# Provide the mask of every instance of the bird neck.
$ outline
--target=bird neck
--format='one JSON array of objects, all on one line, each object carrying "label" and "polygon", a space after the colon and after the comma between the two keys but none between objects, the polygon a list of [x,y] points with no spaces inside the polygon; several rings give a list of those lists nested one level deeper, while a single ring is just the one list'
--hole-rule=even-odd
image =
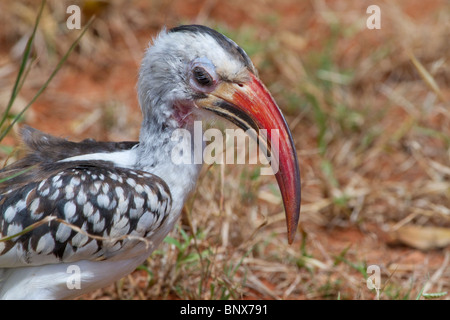
[{"label": "bird neck", "polygon": [[[179,153],[176,151],[181,149],[188,152],[193,151],[194,131],[194,123],[191,116],[185,114],[177,107],[166,108],[159,106],[156,108],[148,108],[144,116],[141,127],[138,151],[138,165],[144,169],[150,169],[157,166],[161,163],[166,163],[171,161],[175,163],[179,163]],[[186,164],[190,161],[182,161]],[[184,133],[187,135],[181,137]]]},{"label": "bird neck", "polygon": [[[184,198],[195,186],[202,164],[194,161],[186,161],[186,153],[194,156],[194,130],[193,121],[187,121],[185,117],[183,121],[179,121],[177,114],[163,111],[174,110],[174,108],[166,109],[159,108],[155,111],[148,111],[144,116],[140,133],[140,141],[136,151],[137,153],[137,168],[159,176],[167,183],[172,193],[178,193],[179,198]],[[178,195],[171,194],[173,197]]]}]

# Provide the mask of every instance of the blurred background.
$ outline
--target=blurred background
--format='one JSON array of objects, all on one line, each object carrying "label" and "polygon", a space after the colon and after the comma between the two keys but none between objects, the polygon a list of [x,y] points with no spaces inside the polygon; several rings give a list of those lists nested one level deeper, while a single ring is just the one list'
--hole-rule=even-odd
[{"label": "blurred background", "polygon": [[[444,0],[416,1],[232,0],[110,1],[64,1],[48,0],[34,39],[26,78],[7,117],[6,124],[21,111],[43,85],[81,31],[67,29],[67,6],[75,4],[81,8],[81,29],[93,15],[95,20],[45,91],[21,117],[18,126],[0,142],[1,166],[19,157],[17,127],[26,124],[54,135],[77,141],[89,137],[99,140],[134,140],[138,138],[141,116],[136,97],[136,81],[140,61],[149,42],[161,28],[194,23],[210,26],[230,37],[248,53],[287,119],[297,148],[302,178],[302,206],[299,231],[293,245],[287,245],[282,201],[274,176],[260,176],[257,165],[215,165],[204,168],[194,197],[187,203],[181,220],[162,246],[135,272],[107,288],[85,295],[83,299],[450,299],[450,269],[450,3]],[[0,1],[0,113],[4,113],[18,72],[26,43],[32,32],[41,1]],[[374,4],[380,7],[381,29],[369,29],[366,23],[372,14],[365,11]],[[371,264],[380,271],[379,290],[369,289],[366,280],[372,278]]]}]

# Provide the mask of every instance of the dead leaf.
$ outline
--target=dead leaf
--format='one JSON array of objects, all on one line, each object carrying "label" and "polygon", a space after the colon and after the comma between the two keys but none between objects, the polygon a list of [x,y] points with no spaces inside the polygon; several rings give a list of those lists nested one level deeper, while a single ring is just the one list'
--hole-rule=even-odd
[{"label": "dead leaf", "polygon": [[446,228],[429,226],[423,226],[407,225],[395,230],[389,232],[389,236],[393,242],[399,242],[408,246],[422,250],[427,250],[446,247],[450,245],[450,228]]}]

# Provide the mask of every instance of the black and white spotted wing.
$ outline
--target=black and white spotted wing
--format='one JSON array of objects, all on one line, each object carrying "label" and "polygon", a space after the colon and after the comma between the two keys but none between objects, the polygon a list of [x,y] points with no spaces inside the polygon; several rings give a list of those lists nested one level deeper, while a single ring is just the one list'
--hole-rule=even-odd
[{"label": "black and white spotted wing", "polygon": [[[19,177],[10,181],[9,187],[3,188],[0,195],[0,239],[23,232],[26,228],[43,219],[50,216],[63,220],[71,226],[53,220],[10,240],[0,242],[0,267],[35,265],[82,260],[102,260],[120,254],[124,248],[130,249],[138,243],[137,237],[150,237],[162,224],[170,212],[172,200],[168,186],[157,176],[141,171],[115,167],[103,161],[79,161],[71,162],[53,163],[51,170],[40,167],[33,168],[24,174],[28,183],[23,183]],[[78,233],[77,228],[83,231]]]}]

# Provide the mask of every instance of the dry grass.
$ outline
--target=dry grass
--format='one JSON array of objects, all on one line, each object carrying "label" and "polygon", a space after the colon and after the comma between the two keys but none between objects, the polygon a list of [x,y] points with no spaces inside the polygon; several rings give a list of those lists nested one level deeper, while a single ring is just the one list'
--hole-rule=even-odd
[{"label": "dry grass", "polygon": [[[164,25],[172,26],[182,23],[202,23],[218,28],[244,47],[258,68],[261,76],[286,114],[298,150],[303,183],[302,209],[299,233],[293,246],[287,245],[281,200],[274,177],[258,176],[256,166],[213,166],[204,168],[195,196],[191,199],[177,228],[140,269],[113,285],[83,297],[87,299],[364,299],[414,299],[424,293],[449,292],[450,196],[450,10],[446,1],[378,1],[382,14],[381,30],[367,30],[366,25],[368,1],[304,1],[285,0],[274,3],[263,0],[251,1],[244,8],[240,1],[137,1],[117,1],[109,5],[93,5],[94,1],[79,1],[86,6],[84,22],[94,11],[99,17],[79,48],[23,121],[37,128],[56,135],[79,139],[90,136],[97,139],[126,140],[137,138],[140,119],[135,93],[137,66],[149,39]],[[65,2],[49,1],[34,49],[38,57],[18,101],[27,101],[79,33],[65,29]],[[11,87],[25,37],[33,24],[36,5],[31,0],[0,3],[0,17],[4,27],[0,31],[0,107]],[[366,287],[367,268],[371,264],[381,268],[381,289],[378,295]],[[17,141],[11,136],[3,142],[1,157],[5,158]]]}]

